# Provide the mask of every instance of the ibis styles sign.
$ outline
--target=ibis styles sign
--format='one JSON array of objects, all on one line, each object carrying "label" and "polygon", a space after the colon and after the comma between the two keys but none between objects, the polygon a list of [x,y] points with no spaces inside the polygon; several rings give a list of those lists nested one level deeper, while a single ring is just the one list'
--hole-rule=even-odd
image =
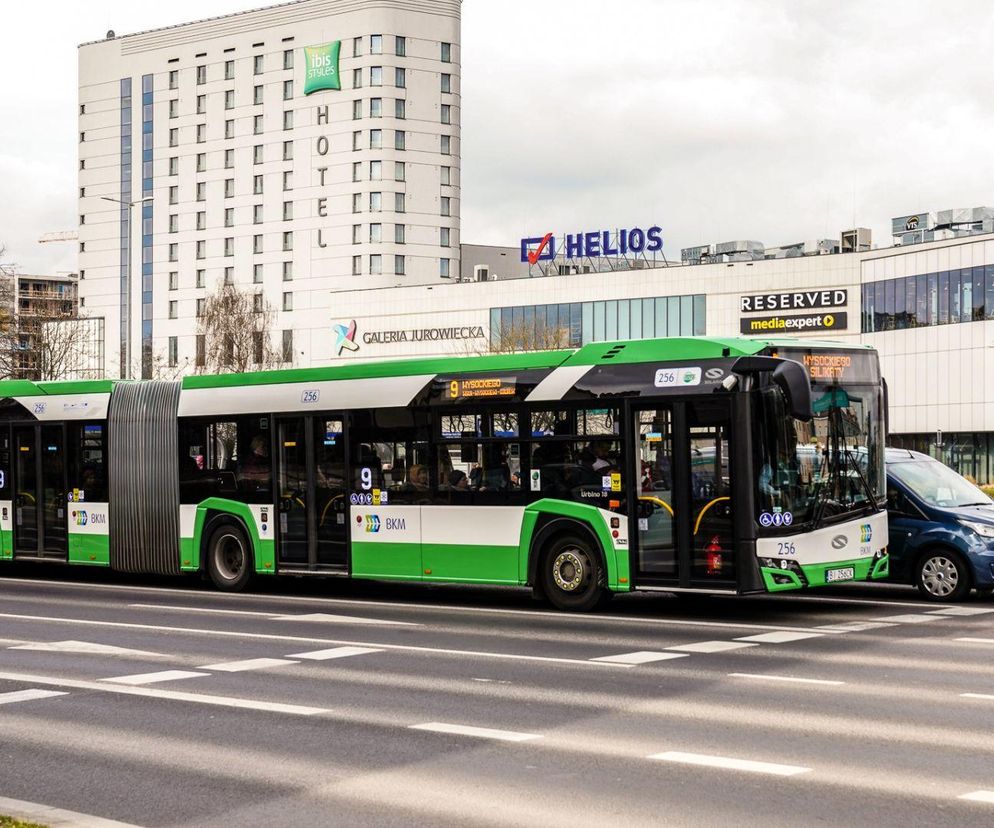
[{"label": "ibis styles sign", "polygon": [[306,70],[304,90],[304,94],[309,95],[320,90],[341,90],[341,84],[339,70],[339,61],[341,41],[335,41],[320,45],[304,47]]}]

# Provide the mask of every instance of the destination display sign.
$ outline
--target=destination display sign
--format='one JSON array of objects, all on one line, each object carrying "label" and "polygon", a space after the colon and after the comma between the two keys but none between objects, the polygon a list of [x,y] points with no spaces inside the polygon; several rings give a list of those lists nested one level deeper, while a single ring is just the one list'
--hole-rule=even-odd
[{"label": "destination display sign", "polygon": [[516,377],[474,377],[463,379],[453,379],[449,381],[448,398],[452,400],[467,399],[515,397],[517,389]]},{"label": "destination display sign", "polygon": [[846,385],[868,383],[875,384],[879,382],[879,364],[875,352],[861,351],[823,350],[816,352],[792,349],[776,353],[779,357],[799,362],[807,369],[812,385]]}]

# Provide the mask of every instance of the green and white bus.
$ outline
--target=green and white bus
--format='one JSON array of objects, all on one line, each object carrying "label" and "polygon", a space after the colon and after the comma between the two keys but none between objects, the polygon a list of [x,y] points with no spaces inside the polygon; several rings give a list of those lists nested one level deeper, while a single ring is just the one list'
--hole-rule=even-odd
[{"label": "green and white bus", "polygon": [[204,573],[222,590],[242,590],[253,576],[295,575],[529,586],[562,609],[590,609],[612,593],[636,589],[754,593],[884,577],[888,570],[884,472],[885,390],[873,349],[797,340],[674,338],[590,344],[574,350],[365,363],[160,381],[0,382],[0,560],[46,560],[150,574]]}]

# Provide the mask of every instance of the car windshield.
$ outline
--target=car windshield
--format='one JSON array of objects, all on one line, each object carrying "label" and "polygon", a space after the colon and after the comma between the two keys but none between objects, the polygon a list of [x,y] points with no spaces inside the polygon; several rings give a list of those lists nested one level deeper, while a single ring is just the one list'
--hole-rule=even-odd
[{"label": "car windshield", "polygon": [[941,508],[955,508],[973,505],[994,505],[993,501],[982,491],[947,466],[935,460],[924,460],[892,463],[887,465],[887,472],[908,488],[919,498],[928,505]]}]

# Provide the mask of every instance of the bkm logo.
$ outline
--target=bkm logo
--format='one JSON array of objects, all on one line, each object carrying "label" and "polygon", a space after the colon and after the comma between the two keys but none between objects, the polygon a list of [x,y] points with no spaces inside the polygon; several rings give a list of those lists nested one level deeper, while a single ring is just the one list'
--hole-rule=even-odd
[{"label": "bkm logo", "polygon": [[88,516],[86,510],[80,510],[72,512],[72,516],[77,526],[86,526],[88,522]]},{"label": "bkm logo", "polygon": [[344,350],[355,351],[359,350],[359,345],[354,341],[356,336],[357,328],[356,321],[352,319],[347,326],[343,324],[337,324],[332,327],[337,337],[335,347],[339,356]]},{"label": "bkm logo", "polygon": [[365,515],[365,532],[370,533],[377,533],[380,531],[381,523],[379,516],[375,515]]},{"label": "bkm logo", "polygon": [[867,543],[871,541],[872,537],[872,528],[870,524],[862,524],[860,527],[860,543]]}]

